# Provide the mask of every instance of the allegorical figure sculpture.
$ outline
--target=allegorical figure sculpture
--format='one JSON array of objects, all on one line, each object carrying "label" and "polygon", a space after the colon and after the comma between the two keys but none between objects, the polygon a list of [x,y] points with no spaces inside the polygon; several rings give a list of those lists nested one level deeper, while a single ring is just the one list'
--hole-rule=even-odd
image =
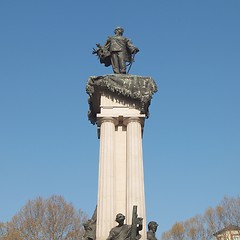
[{"label": "allegorical figure sculpture", "polygon": [[147,240],[157,240],[156,236],[155,235],[155,234],[157,230],[158,224],[154,221],[152,221],[148,223],[148,229],[147,236]]},{"label": "allegorical figure sculpture", "polygon": [[84,230],[85,230],[84,234],[82,238],[82,240],[95,240],[96,238],[96,229],[97,213],[97,207],[96,207],[93,215],[91,219],[87,220],[87,222],[83,223]]},{"label": "allegorical figure sculpture", "polygon": [[141,236],[138,232],[142,230],[142,218],[135,218],[134,222],[135,222],[134,224],[130,225],[124,224],[125,216],[122,214],[120,213],[116,215],[116,221],[118,224],[119,225],[111,229],[108,237],[107,240],[137,240],[141,238]]},{"label": "allegorical figure sculpture", "polygon": [[129,66],[128,73],[134,60],[134,55],[140,50],[136,47],[135,47],[129,39],[124,37],[123,36],[124,29],[122,27],[118,27],[114,30],[115,35],[108,38],[104,46],[99,45],[101,44],[96,44],[98,48],[93,50],[93,54],[96,54],[99,58],[101,63],[105,64],[106,67],[112,65],[113,71],[114,73],[119,74],[125,74],[127,73],[126,68],[127,62],[129,62]]}]

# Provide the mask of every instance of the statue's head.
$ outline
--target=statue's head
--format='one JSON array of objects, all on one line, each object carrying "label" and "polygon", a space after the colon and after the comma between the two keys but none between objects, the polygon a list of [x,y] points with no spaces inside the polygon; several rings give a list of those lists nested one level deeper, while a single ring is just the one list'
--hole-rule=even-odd
[{"label": "statue's head", "polygon": [[121,222],[125,220],[125,216],[123,214],[119,213],[116,215],[116,220],[114,221],[119,222]]},{"label": "statue's head", "polygon": [[148,224],[148,228],[149,232],[151,230],[154,232],[158,231],[157,230],[158,225],[157,222],[153,221],[150,221]]},{"label": "statue's head", "polygon": [[114,33],[116,34],[118,32],[122,35],[124,31],[124,29],[123,28],[118,26],[118,27],[115,28]]}]

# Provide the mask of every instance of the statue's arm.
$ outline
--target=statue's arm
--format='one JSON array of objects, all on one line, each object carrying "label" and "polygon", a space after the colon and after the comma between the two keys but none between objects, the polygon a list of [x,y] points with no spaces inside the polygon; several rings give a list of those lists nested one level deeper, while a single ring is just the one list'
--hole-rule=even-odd
[{"label": "statue's arm", "polygon": [[104,45],[104,48],[109,49],[111,40],[111,36],[110,38],[109,36]]},{"label": "statue's arm", "polygon": [[113,239],[115,235],[114,231],[111,230],[109,233],[109,237],[108,235],[107,240],[112,240]]},{"label": "statue's arm", "polygon": [[128,48],[132,54],[135,53],[139,52],[139,49],[135,46],[133,44],[130,39],[126,39],[126,43]]}]

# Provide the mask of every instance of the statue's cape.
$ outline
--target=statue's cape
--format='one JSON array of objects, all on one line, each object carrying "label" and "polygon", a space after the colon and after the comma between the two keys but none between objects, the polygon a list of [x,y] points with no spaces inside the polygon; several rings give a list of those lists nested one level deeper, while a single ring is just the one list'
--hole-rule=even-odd
[{"label": "statue's cape", "polygon": [[86,90],[89,96],[89,110],[88,117],[92,124],[95,124],[97,120],[96,117],[97,112],[94,110],[93,103],[94,96],[101,91],[106,91],[110,92],[115,93],[124,97],[129,98],[140,103],[141,107],[140,111],[148,117],[149,113],[148,108],[150,104],[152,96],[157,90],[157,85],[151,77],[146,77],[134,75],[126,74],[113,74],[109,75],[99,76],[94,76],[90,77],[88,81],[86,86]]}]

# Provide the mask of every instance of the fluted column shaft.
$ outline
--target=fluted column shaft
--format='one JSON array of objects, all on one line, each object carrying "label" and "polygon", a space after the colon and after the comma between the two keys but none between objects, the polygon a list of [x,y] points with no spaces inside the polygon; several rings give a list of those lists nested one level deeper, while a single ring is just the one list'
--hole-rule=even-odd
[{"label": "fluted column shaft", "polygon": [[133,205],[137,205],[138,209],[138,215],[143,218],[143,224],[144,226],[142,232],[141,230],[142,239],[146,239],[146,214],[145,205],[144,182],[143,158],[142,153],[142,132],[141,119],[138,117],[134,117],[126,119],[127,131],[127,140],[126,138],[127,144],[127,221],[129,225],[131,222],[132,211]]},{"label": "fluted column shaft", "polygon": [[110,118],[104,118],[100,119],[100,141],[99,168],[98,191],[98,196],[97,219],[97,229],[96,236],[98,240],[105,240],[110,229],[112,228],[114,220],[113,211],[115,202],[114,195],[114,160],[113,162],[114,156],[114,134],[115,128],[114,119],[109,117]]}]

